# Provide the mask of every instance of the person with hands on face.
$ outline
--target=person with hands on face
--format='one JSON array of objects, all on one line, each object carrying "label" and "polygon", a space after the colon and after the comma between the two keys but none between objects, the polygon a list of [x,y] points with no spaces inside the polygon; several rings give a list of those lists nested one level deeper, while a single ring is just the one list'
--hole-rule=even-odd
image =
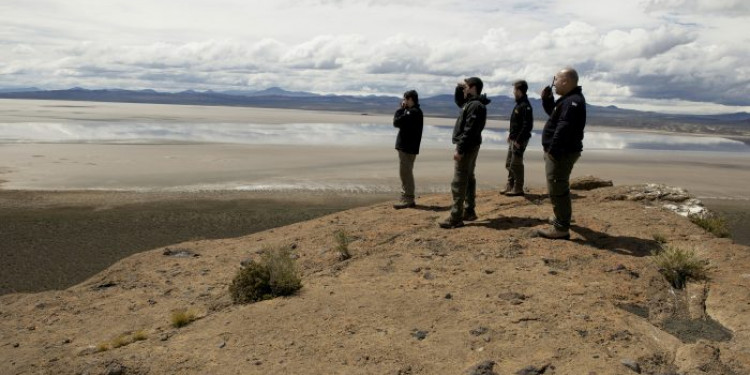
[{"label": "person with hands on face", "polygon": [[485,95],[481,94],[483,87],[483,81],[477,77],[470,77],[458,83],[454,93],[454,101],[461,110],[454,127],[452,141],[455,146],[454,158],[454,175],[451,188],[453,203],[450,216],[438,224],[441,228],[450,229],[463,226],[465,221],[477,220],[475,208],[476,182],[474,171],[478,154],[482,140],[481,134],[486,124],[487,112],[486,105],[491,102]]},{"label": "person with hands on face", "polygon": [[415,90],[410,90],[404,93],[400,108],[394,113],[393,123],[394,127],[399,129],[396,141],[395,149],[398,151],[399,159],[399,172],[402,188],[400,202],[392,206],[396,209],[412,208],[416,206],[415,199],[415,186],[413,170],[415,160],[419,152],[423,128],[423,114],[420,108],[418,94]]},{"label": "person with hands on face", "polygon": [[523,156],[533,128],[533,113],[532,108],[527,96],[528,85],[525,80],[520,80],[513,83],[513,94],[516,101],[516,104],[511,114],[509,132],[507,140],[508,144],[508,149],[505,166],[508,171],[507,185],[500,193],[509,196],[520,196],[524,195],[524,171]]},{"label": "person with hands on face", "polygon": [[542,144],[544,152],[545,170],[549,197],[553,206],[554,216],[550,218],[551,228],[536,231],[540,237],[552,239],[570,239],[569,231],[572,212],[569,179],[574,165],[580,157],[583,147],[584,128],[586,123],[586,103],[581,88],[578,84],[578,73],[573,68],[564,68],[556,74],[553,83],[556,93],[560,96],[555,102],[551,87],[545,87],[541,93],[543,108],[549,116],[542,133]]}]

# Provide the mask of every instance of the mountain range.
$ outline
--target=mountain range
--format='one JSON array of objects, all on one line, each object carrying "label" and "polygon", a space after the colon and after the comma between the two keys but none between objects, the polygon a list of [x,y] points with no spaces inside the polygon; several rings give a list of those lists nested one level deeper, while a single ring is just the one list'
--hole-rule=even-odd
[{"label": "mountain range", "polygon": [[[160,92],[152,89],[138,90],[114,89],[87,89],[78,87],[62,90],[46,90],[31,87],[27,88],[0,89],[0,98],[48,100],[59,100],[194,105],[237,106],[356,112],[364,114],[392,114],[398,106],[400,98],[395,96],[374,95],[364,96],[340,95],[323,95],[306,92],[294,92],[275,87],[257,91],[202,91]],[[588,104],[589,123],[595,125],[699,133],[719,133],[731,135],[746,135],[750,130],[750,113],[745,112],[713,115],[670,114],[623,109],[615,106],[599,106]],[[425,115],[433,117],[455,117],[458,111],[451,95],[438,95],[419,99]],[[515,105],[514,99],[506,96],[493,96],[489,105],[489,118],[506,120]],[[530,98],[536,119],[543,122],[547,118],[539,99]]]}]

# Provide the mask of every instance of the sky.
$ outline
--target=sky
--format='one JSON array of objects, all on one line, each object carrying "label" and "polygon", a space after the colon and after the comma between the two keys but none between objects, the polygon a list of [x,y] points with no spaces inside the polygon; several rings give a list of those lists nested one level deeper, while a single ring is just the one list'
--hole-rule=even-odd
[{"label": "sky", "polygon": [[324,94],[397,95],[414,88],[422,97],[452,93],[456,82],[473,75],[483,79],[487,95],[511,95],[511,83],[526,78],[534,98],[559,70],[571,66],[579,72],[581,85],[589,103],[672,113],[715,113],[750,112],[750,0],[567,0],[563,2],[542,1],[374,0],[64,0],[3,0],[0,4],[0,88],[35,87],[44,89],[89,88],[153,89],[161,91],[204,90],[260,90],[271,87]]}]

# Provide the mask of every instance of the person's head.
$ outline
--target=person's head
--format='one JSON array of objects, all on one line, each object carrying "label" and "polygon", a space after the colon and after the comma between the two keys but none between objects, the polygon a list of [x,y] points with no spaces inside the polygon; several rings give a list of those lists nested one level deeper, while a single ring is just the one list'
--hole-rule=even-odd
[{"label": "person's head", "polygon": [[565,95],[578,86],[578,74],[576,70],[572,68],[568,67],[561,70],[555,75],[555,92],[559,95]]},{"label": "person's head", "polygon": [[417,91],[413,90],[408,90],[410,91],[406,91],[403,95],[403,102],[405,107],[409,108],[414,107],[414,106],[419,104],[419,100]]},{"label": "person's head", "polygon": [[483,83],[481,79],[477,77],[470,77],[465,79],[463,87],[464,91],[464,97],[474,96],[478,96],[481,94],[483,87]]},{"label": "person's head", "polygon": [[528,87],[528,83],[524,80],[519,80],[513,83],[513,93],[516,100],[520,99],[525,96],[527,95]]}]

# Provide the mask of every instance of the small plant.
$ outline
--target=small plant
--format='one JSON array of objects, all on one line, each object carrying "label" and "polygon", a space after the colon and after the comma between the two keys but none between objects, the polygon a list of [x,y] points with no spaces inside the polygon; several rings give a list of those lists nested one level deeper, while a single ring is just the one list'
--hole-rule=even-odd
[{"label": "small plant", "polygon": [[654,260],[660,271],[675,289],[682,289],[688,279],[697,280],[703,280],[708,276],[706,275],[708,262],[697,257],[693,250],[687,250],[672,246],[665,246],[655,256]]},{"label": "small plant", "polygon": [[132,340],[133,342],[138,341],[143,341],[147,339],[147,335],[145,331],[141,330],[140,330],[133,333],[132,338]]},{"label": "small plant", "polygon": [[96,347],[97,352],[102,352],[106,351],[110,349],[109,344],[110,343],[99,343]]},{"label": "small plant", "polygon": [[235,303],[250,303],[273,298],[279,296],[285,296],[293,294],[302,287],[301,280],[297,274],[295,263],[291,256],[291,248],[280,248],[276,249],[265,248],[259,261],[250,261],[244,268],[240,269],[229,288],[230,295]]},{"label": "small plant", "polygon": [[709,232],[720,238],[725,238],[730,236],[730,233],[727,227],[727,223],[725,219],[719,215],[713,214],[708,215],[692,215],[688,216],[691,222],[692,222]]},{"label": "small plant", "polygon": [[113,348],[117,348],[125,346],[131,343],[132,342],[129,335],[125,334],[122,334],[117,337],[111,341],[111,347]]},{"label": "small plant", "polygon": [[172,326],[176,328],[180,328],[185,326],[189,324],[194,321],[196,317],[194,313],[183,309],[184,310],[177,310],[172,312],[171,319]]},{"label": "small plant", "polygon": [[658,243],[661,245],[663,245],[667,243],[667,238],[663,235],[659,233],[654,233],[653,235],[653,239]]},{"label": "small plant", "polygon": [[347,235],[344,230],[339,230],[334,233],[335,238],[337,243],[336,250],[339,256],[339,260],[343,261],[351,258],[351,254],[349,250],[348,246],[351,240]]}]

